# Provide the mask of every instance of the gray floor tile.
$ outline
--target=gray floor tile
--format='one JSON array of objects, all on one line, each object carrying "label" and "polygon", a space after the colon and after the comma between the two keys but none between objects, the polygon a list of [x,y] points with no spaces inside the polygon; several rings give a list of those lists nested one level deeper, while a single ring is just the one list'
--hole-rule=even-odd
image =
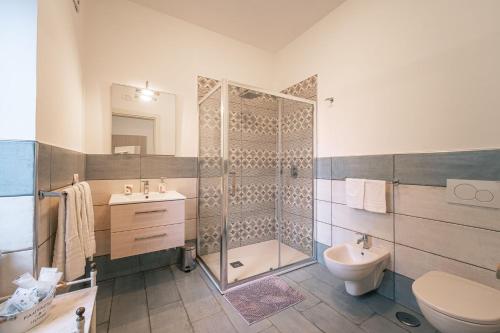
[{"label": "gray floor tile", "polygon": [[290,279],[286,276],[282,276],[282,277],[288,284],[290,286],[302,294],[305,298],[303,301],[295,305],[294,308],[299,311],[303,311],[312,307],[320,302],[320,300],[315,296],[295,282]]},{"label": "gray floor tile", "polygon": [[189,317],[191,321],[195,321],[221,311],[221,309],[218,303],[212,295],[211,291],[198,273],[193,273],[175,281],[180,294]]},{"label": "gray floor tile", "polygon": [[148,332],[150,329],[149,319],[143,273],[117,278],[115,281],[109,326],[109,332],[113,333],[116,332],[123,333]]},{"label": "gray floor tile", "polygon": [[365,331],[369,333],[407,333],[407,331],[396,325],[390,321],[378,315],[376,315],[365,321],[360,327]]},{"label": "gray floor tile", "polygon": [[96,299],[96,322],[98,325],[105,322],[108,322],[110,317],[111,304],[113,296],[113,290],[114,280],[106,280],[108,281],[98,282],[98,291]]},{"label": "gray floor tile", "polygon": [[[117,332],[121,333],[134,332],[149,332],[151,327],[152,332],[196,332],[281,333],[317,333],[322,332],[362,333],[400,333],[404,332],[427,333],[435,333],[435,329],[420,315],[376,293],[355,297],[347,294],[343,282],[334,278],[325,267],[314,265],[281,276],[289,285],[303,294],[306,298],[303,302],[252,325],[248,325],[240,315],[223,297],[200,268],[190,273],[181,272],[175,267],[121,277],[116,279],[112,288],[113,280],[101,282],[97,299],[98,333]],[[396,311],[406,311],[415,315],[423,322],[419,328],[404,327],[395,317]]]},{"label": "gray floor tile", "polygon": [[273,325],[277,327],[281,332],[292,333],[321,333],[321,331],[309,321],[304,317],[298,311],[293,308],[289,308],[269,318]]},{"label": "gray floor tile", "polygon": [[172,265],[169,267],[174,276],[175,280],[181,279],[195,275],[201,275],[201,268],[198,267],[193,270],[194,271],[189,272],[185,272],[178,269],[176,265]]},{"label": "gray floor tile", "polygon": [[346,333],[362,333],[363,331],[356,325],[335,311],[327,305],[323,303],[321,303],[303,312],[304,317],[313,323],[318,327],[325,333],[335,333],[339,332]]},{"label": "gray floor tile", "polygon": [[256,323],[249,325],[247,323],[230,303],[218,292],[212,292],[214,296],[233,325],[239,333],[255,333],[260,332],[272,326],[271,322],[269,320],[265,319]]},{"label": "gray floor tile", "polygon": [[[436,331],[427,321],[423,316],[393,301],[375,293],[371,293],[362,297],[363,302],[369,306],[373,311],[396,324],[412,332],[421,333],[432,333]],[[397,311],[402,311],[407,312],[417,317],[421,322],[421,326],[413,328],[408,327],[399,322],[395,316]]]},{"label": "gray floor tile", "polygon": [[145,278],[148,306],[150,310],[180,300],[180,298],[175,282],[174,277],[170,269],[163,269],[145,272]]},{"label": "gray floor tile", "polygon": [[189,333],[193,332],[193,331],[183,304],[179,301],[161,306],[154,309],[150,309],[150,313],[151,331],[153,333]]},{"label": "gray floor tile", "polygon": [[96,333],[107,333],[108,331],[108,322],[103,322],[105,323],[98,324],[96,327]]},{"label": "gray floor tile", "polygon": [[262,333],[280,333],[280,332],[276,327],[272,326],[268,328],[263,331],[259,332]]},{"label": "gray floor tile", "polygon": [[344,292],[342,292],[331,286],[314,278],[304,281],[301,285],[311,293],[355,323],[360,324],[371,316],[374,312],[358,298],[351,296]]},{"label": "gray floor tile", "polygon": [[200,320],[193,323],[194,331],[197,333],[237,333],[236,329],[232,325],[227,317],[224,312],[218,312]]},{"label": "gray floor tile", "polygon": [[300,282],[304,281],[313,277],[314,276],[307,271],[308,270],[303,269],[299,269],[294,271],[289,272],[284,275],[285,276],[296,282]]},{"label": "gray floor tile", "polygon": [[344,288],[345,284],[343,281],[336,278],[331,274],[325,266],[319,264],[315,264],[310,266],[303,268],[305,270],[315,278],[331,286],[340,288]]},{"label": "gray floor tile", "polygon": [[220,292],[214,284],[207,275],[203,272],[199,274],[200,275],[207,285],[209,289],[213,292],[216,292],[220,294]]}]

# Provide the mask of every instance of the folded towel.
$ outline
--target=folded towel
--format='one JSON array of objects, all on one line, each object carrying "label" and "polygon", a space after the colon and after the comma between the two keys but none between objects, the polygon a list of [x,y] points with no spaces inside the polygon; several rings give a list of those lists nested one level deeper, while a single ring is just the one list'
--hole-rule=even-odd
[{"label": "folded towel", "polygon": [[365,183],[364,209],[368,211],[379,213],[387,213],[386,190],[386,182],[378,180],[366,180]]},{"label": "folded towel", "polygon": [[82,209],[82,215],[84,238],[85,256],[88,258],[92,258],[96,251],[96,247],[94,225],[94,218],[93,203],[92,199],[90,185],[86,182],[81,182],[77,184],[81,192],[82,204],[81,211]]},{"label": "folded towel", "polygon": [[364,205],[365,189],[365,179],[360,179],[346,178],[346,203],[348,207],[359,209],[363,209]]},{"label": "folded towel", "polygon": [[85,274],[85,257],[84,250],[81,245],[78,228],[77,215],[77,202],[74,187],[70,187],[63,190],[64,195],[62,195],[59,201],[58,218],[58,223],[54,249],[54,253],[52,266],[57,267],[59,271],[64,273],[64,280],[71,281]]}]

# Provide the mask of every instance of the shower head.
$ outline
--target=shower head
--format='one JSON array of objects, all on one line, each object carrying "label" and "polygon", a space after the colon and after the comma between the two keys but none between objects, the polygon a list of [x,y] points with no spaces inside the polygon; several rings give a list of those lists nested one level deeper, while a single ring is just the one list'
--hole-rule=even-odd
[{"label": "shower head", "polygon": [[257,92],[250,90],[247,89],[247,90],[242,91],[239,96],[242,98],[249,99],[253,99],[259,97],[261,94]]}]

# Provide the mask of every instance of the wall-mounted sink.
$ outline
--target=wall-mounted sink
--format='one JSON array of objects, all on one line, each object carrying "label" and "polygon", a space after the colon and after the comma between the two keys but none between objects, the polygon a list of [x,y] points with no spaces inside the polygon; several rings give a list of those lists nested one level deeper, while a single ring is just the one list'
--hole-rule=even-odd
[{"label": "wall-mounted sink", "polygon": [[156,202],[163,201],[184,200],[187,198],[179,193],[175,191],[168,191],[164,193],[155,192],[151,192],[147,194],[141,193],[133,193],[128,195],[122,194],[112,194],[108,204],[112,206],[113,205],[118,205],[138,203]]}]

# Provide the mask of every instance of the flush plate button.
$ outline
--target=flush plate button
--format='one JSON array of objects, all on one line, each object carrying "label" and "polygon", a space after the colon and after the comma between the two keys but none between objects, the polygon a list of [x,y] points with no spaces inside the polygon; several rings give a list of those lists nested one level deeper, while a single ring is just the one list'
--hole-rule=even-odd
[{"label": "flush plate button", "polygon": [[466,205],[496,208],[500,208],[500,183],[495,181],[461,180],[463,179],[447,179],[447,202],[452,203]]}]

